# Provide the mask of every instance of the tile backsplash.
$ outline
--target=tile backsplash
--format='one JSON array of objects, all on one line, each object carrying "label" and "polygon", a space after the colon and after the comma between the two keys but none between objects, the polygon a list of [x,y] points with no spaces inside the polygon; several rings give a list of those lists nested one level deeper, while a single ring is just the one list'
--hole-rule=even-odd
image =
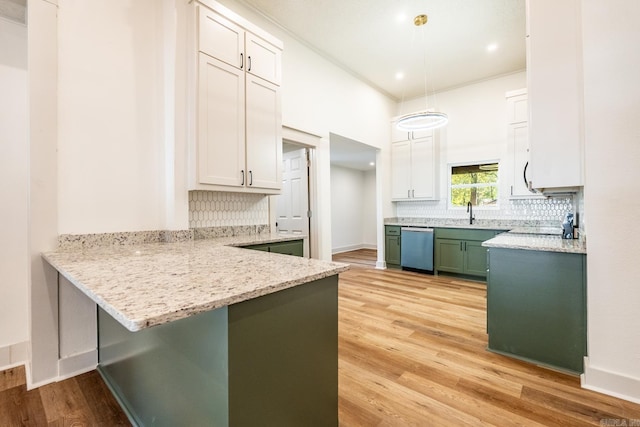
[{"label": "tile backsplash", "polygon": [[252,194],[206,191],[189,191],[189,228],[196,228],[234,226],[269,225],[269,202],[268,197],[262,194]]},{"label": "tile backsplash", "polygon": [[[573,197],[560,197],[556,198],[514,199],[501,200],[499,208],[474,208],[474,216],[478,219],[519,220],[540,221],[541,223],[560,224],[568,211],[575,211]],[[449,209],[446,199],[438,201],[419,201],[397,202],[397,217],[452,218],[462,218],[469,217],[465,209]]]}]

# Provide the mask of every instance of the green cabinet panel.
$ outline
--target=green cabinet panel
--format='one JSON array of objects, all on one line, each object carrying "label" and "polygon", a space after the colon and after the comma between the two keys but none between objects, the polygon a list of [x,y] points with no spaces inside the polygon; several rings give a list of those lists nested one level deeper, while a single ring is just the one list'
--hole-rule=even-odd
[{"label": "green cabinet panel", "polygon": [[500,233],[500,231],[493,230],[477,229],[451,228],[436,228],[435,233],[435,238],[454,239],[460,240],[483,241],[493,238],[495,235]]},{"label": "green cabinet panel", "polygon": [[465,250],[464,254],[465,262],[465,273],[467,274],[486,277],[487,271],[487,248],[483,247],[481,241],[465,241],[464,246]]},{"label": "green cabinet panel", "polygon": [[392,268],[400,268],[401,256],[401,226],[385,226],[385,259],[387,267]]},{"label": "green cabinet panel", "polygon": [[436,265],[436,270],[464,274],[464,253],[462,250],[462,241],[458,240],[442,239],[436,239],[435,251]]},{"label": "green cabinet panel", "polygon": [[260,245],[256,245],[244,246],[243,248],[255,250],[257,250],[269,252],[270,244],[258,244]]},{"label": "green cabinet panel", "polygon": [[248,249],[257,250],[296,256],[303,257],[303,240],[292,240],[294,241],[289,241],[269,243],[255,245],[243,246],[243,248]]},{"label": "green cabinet panel", "polygon": [[487,324],[490,350],[555,368],[575,373],[583,373],[583,359],[586,354],[586,255],[577,254],[509,249],[489,248],[489,271],[487,291]]},{"label": "green cabinet panel", "polygon": [[303,255],[303,240],[297,240],[295,241],[290,241],[284,242],[274,243],[270,245],[269,252],[302,257]]},{"label": "green cabinet panel", "polygon": [[435,232],[435,270],[439,272],[444,272],[469,275],[484,278],[487,274],[487,253],[486,248],[482,247],[482,242],[490,239],[502,232],[494,230],[468,229],[452,228],[437,228]]}]

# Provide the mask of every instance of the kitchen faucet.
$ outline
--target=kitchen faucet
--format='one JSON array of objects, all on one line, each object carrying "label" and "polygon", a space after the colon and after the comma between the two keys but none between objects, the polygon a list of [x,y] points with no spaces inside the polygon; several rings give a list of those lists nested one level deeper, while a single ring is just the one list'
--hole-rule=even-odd
[{"label": "kitchen faucet", "polygon": [[472,225],[475,218],[473,215],[472,203],[469,201],[467,204],[467,212],[470,214],[469,219],[469,224]]}]

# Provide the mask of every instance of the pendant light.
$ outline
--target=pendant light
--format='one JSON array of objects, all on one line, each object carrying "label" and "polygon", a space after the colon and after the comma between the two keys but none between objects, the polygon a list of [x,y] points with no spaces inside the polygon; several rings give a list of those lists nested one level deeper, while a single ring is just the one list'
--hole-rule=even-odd
[{"label": "pendant light", "polygon": [[[446,125],[448,121],[448,117],[445,113],[433,111],[427,107],[425,110],[414,112],[400,116],[395,119],[395,124],[398,129],[404,131],[417,131],[422,130],[435,129]],[[414,17],[414,26],[420,27],[426,24],[429,18],[425,13]],[[425,98],[426,107],[428,102],[427,94],[426,73],[426,52],[423,48],[423,63]],[[423,42],[424,40],[424,28],[423,30]]]}]

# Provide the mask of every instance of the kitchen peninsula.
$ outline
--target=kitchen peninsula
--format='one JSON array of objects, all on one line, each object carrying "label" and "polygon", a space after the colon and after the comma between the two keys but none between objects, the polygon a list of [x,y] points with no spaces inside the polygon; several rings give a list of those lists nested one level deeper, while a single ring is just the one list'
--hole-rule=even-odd
[{"label": "kitchen peninsula", "polygon": [[61,274],[98,305],[98,330],[99,370],[131,419],[138,424],[171,425],[307,425],[312,422],[318,425],[335,425],[337,421],[337,294],[338,274],[347,269],[348,265],[233,247],[292,239],[279,236],[242,236],[171,243],[156,243],[126,246],[108,246],[86,249],[64,249],[44,254],[44,258]]}]

